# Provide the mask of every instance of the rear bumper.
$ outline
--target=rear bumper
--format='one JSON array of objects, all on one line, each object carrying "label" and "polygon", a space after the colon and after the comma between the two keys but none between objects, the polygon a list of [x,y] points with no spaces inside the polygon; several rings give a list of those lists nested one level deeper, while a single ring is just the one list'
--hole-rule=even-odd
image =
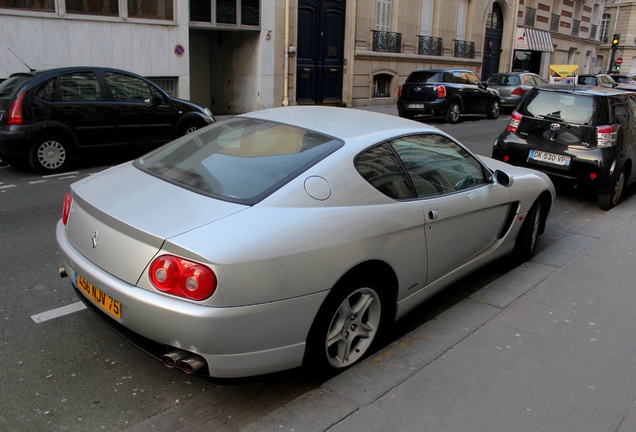
[{"label": "rear bumper", "polygon": [[[199,371],[215,377],[226,378],[258,375],[297,367],[302,364],[305,348],[305,341],[314,317],[309,311],[317,311],[326,296],[326,292],[268,303],[234,307],[212,307],[181,300],[134,286],[116,278],[95,265],[78,252],[66,239],[65,226],[59,221],[56,228],[56,238],[64,269],[73,282],[76,294],[96,312],[104,322],[128,340],[154,357],[158,357],[177,348],[197,354],[206,360],[209,371]],[[103,292],[121,304],[121,319],[112,317],[82,290],[76,287],[75,274],[80,274]]]},{"label": "rear bumper", "polygon": [[19,126],[0,126],[0,159],[2,155],[4,155],[15,158],[25,157],[28,152],[28,142],[27,131],[23,128]]},{"label": "rear bumper", "polygon": [[437,99],[431,102],[407,101],[398,100],[397,106],[400,116],[429,115],[431,116],[436,115],[444,115],[448,108],[448,99]]},{"label": "rear bumper", "polygon": [[[620,167],[617,158],[617,151],[613,149],[574,149],[552,148],[544,146],[539,146],[530,144],[513,134],[505,132],[496,139],[493,147],[492,158],[512,164],[541,171],[555,178],[559,178],[578,183],[586,189],[595,192],[606,192],[610,187],[612,176]],[[532,149],[541,150],[556,154],[571,157],[570,164],[566,167],[553,164],[534,161],[528,157]]]}]

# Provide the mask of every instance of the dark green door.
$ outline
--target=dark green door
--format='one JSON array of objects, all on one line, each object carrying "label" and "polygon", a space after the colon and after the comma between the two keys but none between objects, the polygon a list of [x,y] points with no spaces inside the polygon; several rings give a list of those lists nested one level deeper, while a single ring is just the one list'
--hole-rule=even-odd
[{"label": "dark green door", "polygon": [[342,101],[343,59],[345,16],[345,0],[300,0],[298,8],[298,30],[296,100],[298,104],[333,105],[340,105]]}]

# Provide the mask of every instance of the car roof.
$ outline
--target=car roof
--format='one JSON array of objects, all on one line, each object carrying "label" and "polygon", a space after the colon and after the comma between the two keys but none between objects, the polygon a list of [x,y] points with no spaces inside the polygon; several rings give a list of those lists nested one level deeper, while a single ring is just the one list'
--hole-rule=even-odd
[{"label": "car roof", "polygon": [[10,75],[11,77],[16,76],[31,76],[35,77],[40,76],[52,76],[56,75],[60,73],[66,73],[82,71],[88,70],[99,71],[110,71],[119,72],[132,75],[138,75],[133,72],[123,70],[115,68],[108,67],[88,66],[73,66],[69,67],[53,68],[48,69],[36,70],[28,72],[17,72]]},{"label": "car roof", "polygon": [[599,96],[608,96],[625,94],[626,92],[618,88],[603,87],[595,86],[579,85],[557,84],[546,84],[536,87],[537,89],[556,92],[560,92],[584,95]]},{"label": "car roof", "polygon": [[363,109],[343,108],[323,106],[288,106],[261,110],[241,115],[240,117],[248,117],[277,122],[319,132],[346,141],[360,140],[368,145],[373,142],[377,142],[397,136],[415,133],[430,132],[442,133],[439,129],[425,124],[391,115],[368,111]]},{"label": "car roof", "polygon": [[425,71],[434,72],[474,72],[473,70],[462,68],[420,68],[422,69],[417,69],[412,72],[421,72]]}]

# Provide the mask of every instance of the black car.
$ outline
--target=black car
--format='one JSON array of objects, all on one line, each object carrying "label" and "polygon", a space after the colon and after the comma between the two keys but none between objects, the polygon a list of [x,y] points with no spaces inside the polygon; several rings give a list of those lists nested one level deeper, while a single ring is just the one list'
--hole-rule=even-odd
[{"label": "black car", "polygon": [[421,69],[412,72],[403,85],[399,87],[397,105],[399,116],[412,119],[419,115],[434,116],[443,116],[447,122],[456,123],[462,114],[483,114],[492,119],[496,119],[500,112],[500,98],[497,90],[489,89],[487,83],[482,83],[477,75],[473,71],[461,69]]},{"label": "black car", "polygon": [[624,187],[636,179],[633,163],[636,156],[636,93],[611,88],[564,85],[544,85],[530,90],[513,113],[507,127],[494,142],[492,157],[515,165],[524,166],[540,170],[551,176],[569,180],[597,194],[599,207],[607,211],[619,202]]},{"label": "black car", "polygon": [[214,117],[209,110],[188,101],[173,98],[150,80],[132,73],[116,69],[92,67],[70,67],[24,73],[14,73],[0,85],[0,159],[11,165],[29,165],[40,173],[55,173],[65,170],[73,157],[112,153],[123,153],[138,154],[214,122]]}]

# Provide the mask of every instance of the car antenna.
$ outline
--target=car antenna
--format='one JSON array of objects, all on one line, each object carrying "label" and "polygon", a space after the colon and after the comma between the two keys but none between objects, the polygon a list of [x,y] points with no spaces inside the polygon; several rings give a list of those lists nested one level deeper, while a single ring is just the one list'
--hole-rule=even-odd
[{"label": "car antenna", "polygon": [[36,70],[27,65],[22,59],[9,48],[7,49],[17,58],[28,68],[30,72],[35,72]]}]

